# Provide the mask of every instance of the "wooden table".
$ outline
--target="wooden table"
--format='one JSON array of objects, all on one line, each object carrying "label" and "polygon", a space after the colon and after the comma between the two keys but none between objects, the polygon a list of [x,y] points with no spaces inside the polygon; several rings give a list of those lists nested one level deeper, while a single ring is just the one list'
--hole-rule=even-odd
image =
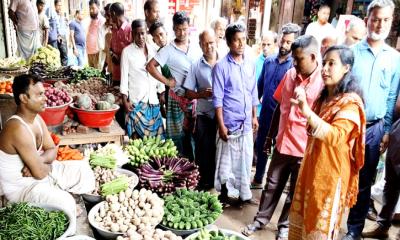
[{"label": "wooden table", "polygon": [[119,125],[116,121],[113,121],[110,127],[111,128],[109,133],[105,133],[101,132],[96,129],[91,129],[90,128],[89,133],[85,134],[77,133],[69,134],[65,136],[60,136],[60,145],[75,145],[80,144],[97,143],[112,142],[118,145],[122,145],[125,133],[125,132]]}]

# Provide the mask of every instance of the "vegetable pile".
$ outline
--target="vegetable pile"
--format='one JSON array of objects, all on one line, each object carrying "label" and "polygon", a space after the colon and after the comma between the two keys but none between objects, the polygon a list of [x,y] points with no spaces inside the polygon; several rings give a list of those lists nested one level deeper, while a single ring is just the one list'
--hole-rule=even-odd
[{"label": "vegetable pile", "polygon": [[20,57],[13,57],[15,56],[7,58],[0,59],[0,68],[7,69],[17,69],[22,67],[26,65],[26,60]]},{"label": "vegetable pile", "polygon": [[236,236],[227,236],[223,233],[217,229],[208,230],[206,229],[201,229],[199,233],[196,237],[195,237],[190,240],[240,240],[242,239]]},{"label": "vegetable pile", "polygon": [[109,110],[115,107],[114,105],[115,101],[115,97],[110,93],[108,93],[103,96],[101,101],[98,101],[91,96],[87,94],[83,94],[79,95],[78,96],[75,101],[75,107],[85,110],[94,110],[92,109],[99,110]]},{"label": "vegetable pile", "polygon": [[47,211],[43,208],[31,206],[23,202],[21,203],[15,203],[0,209],[0,239],[8,240],[11,239],[29,240],[56,239],[62,235],[66,230],[69,224],[67,216],[61,211]]},{"label": "vegetable pile", "polygon": [[10,80],[6,81],[0,81],[0,94],[11,93],[9,94],[13,93],[12,86],[12,81],[8,81]]},{"label": "vegetable pile", "polygon": [[31,65],[34,63],[42,63],[46,65],[47,66],[60,67],[61,64],[60,59],[60,55],[59,50],[55,48],[50,45],[45,46],[47,47],[42,47],[38,49],[36,53],[29,59],[28,63]]},{"label": "vegetable pile", "polygon": [[101,185],[101,194],[102,196],[106,196],[110,195],[117,194],[126,190],[127,188],[128,190],[130,180],[129,179],[126,175],[122,175],[109,182],[107,182]]},{"label": "vegetable pile", "polygon": [[93,78],[86,81],[82,81],[77,83],[65,84],[61,82],[54,83],[56,87],[66,89],[69,94],[73,97],[78,96],[82,94],[88,94],[94,103],[94,104],[99,101],[102,101],[105,93],[110,93],[115,96],[114,100],[116,104],[121,103],[122,99],[121,94],[118,88],[116,88],[107,85],[105,81],[98,78]]},{"label": "vegetable pile", "polygon": [[117,240],[182,240],[182,237],[178,236],[176,236],[173,232],[169,231],[164,231],[160,229],[152,229],[148,231],[142,231],[140,234],[134,231],[127,232],[126,237],[120,236],[117,237]]},{"label": "vegetable pile", "polygon": [[97,166],[93,169],[96,181],[95,184],[95,188],[92,193],[92,194],[96,195],[100,195],[100,186],[105,183],[108,182],[109,182],[117,178],[118,175],[117,175],[116,171],[115,171],[111,169],[105,168],[98,166]]},{"label": "vegetable pile", "polygon": [[171,139],[161,140],[161,136],[153,137],[148,137],[146,136],[142,139],[130,140],[128,144],[125,148],[125,152],[129,157],[130,161],[129,163],[134,167],[139,167],[143,164],[147,162],[152,158],[157,157],[159,158],[164,157],[173,157],[177,156],[178,152],[176,147]]},{"label": "vegetable pile", "polygon": [[121,175],[117,172],[116,168],[117,164],[117,158],[123,158],[117,153],[122,152],[115,144],[108,144],[103,147],[101,147],[95,151],[90,154],[90,158],[89,162],[93,169],[96,181],[94,191],[90,194],[96,195],[100,195],[101,190],[101,186],[106,183],[114,180]]},{"label": "vegetable pile", "polygon": [[75,73],[73,79],[72,78],[71,82],[75,83],[79,82],[83,80],[87,80],[93,78],[104,78],[104,76],[100,70],[92,67],[84,67],[84,68],[79,70]]},{"label": "vegetable pile", "polygon": [[72,160],[82,160],[83,158],[83,154],[77,149],[70,148],[69,146],[64,146],[66,147],[60,147],[58,148],[57,157],[56,159],[59,161]]},{"label": "vegetable pile", "polygon": [[118,194],[108,196],[99,209],[99,212],[95,213],[94,220],[98,227],[116,233],[139,232],[148,231],[154,228],[162,219],[164,211],[163,207],[164,201],[155,194],[145,189],[137,190],[133,190],[130,186],[128,189]]},{"label": "vegetable pile", "polygon": [[33,63],[30,68],[29,72],[32,74],[36,75],[44,79],[72,79],[75,75],[75,70],[70,66],[64,66],[60,67],[48,66],[46,64],[40,63]]},{"label": "vegetable pile", "polygon": [[222,212],[222,206],[216,195],[211,194],[208,192],[202,192],[183,189],[178,189],[176,193],[164,197],[165,205],[164,209],[165,213],[163,219],[162,224],[167,227],[178,230],[187,230],[205,227],[210,224],[214,223]]},{"label": "vegetable pile", "polygon": [[116,160],[114,156],[110,154],[104,154],[96,152],[94,152],[90,154],[90,158],[89,159],[90,165],[95,167],[97,166],[111,169],[115,169],[116,165]]},{"label": "vegetable pile", "polygon": [[190,162],[184,158],[171,158],[165,157],[163,158],[156,158],[141,166],[138,170],[139,181],[142,187],[151,190],[160,194],[161,195],[172,193],[178,188],[182,188],[193,189],[197,186],[199,178],[199,173],[198,168],[195,164]]},{"label": "vegetable pile", "polygon": [[58,106],[63,105],[70,102],[72,100],[71,99],[68,94],[64,89],[59,89],[52,87],[49,87],[45,88],[45,96],[47,97],[46,104],[47,107],[54,107]]}]

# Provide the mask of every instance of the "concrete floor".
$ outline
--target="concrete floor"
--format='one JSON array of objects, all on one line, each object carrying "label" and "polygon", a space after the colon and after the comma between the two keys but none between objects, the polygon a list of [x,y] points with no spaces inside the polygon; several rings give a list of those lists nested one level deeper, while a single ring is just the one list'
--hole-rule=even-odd
[{"label": "concrete floor", "polygon": [[[225,208],[223,214],[217,219],[216,224],[218,227],[228,229],[239,232],[248,224],[251,223],[258,209],[258,206],[252,205],[246,205],[242,208],[237,208],[231,207]],[[257,232],[249,238],[256,240],[274,240],[277,229],[277,224],[286,194],[283,194],[277,207],[270,223],[266,227],[266,228]],[[391,227],[389,240],[400,240],[400,239],[396,239],[396,235],[400,230],[400,225],[395,225]],[[341,233],[343,236],[346,232],[346,223],[347,217],[343,217],[343,220],[341,229]],[[253,197],[260,201],[261,190],[253,190]],[[373,222],[367,219],[365,229],[371,226]],[[378,203],[375,203],[378,213],[381,207]],[[370,239],[369,237],[364,239]]]}]

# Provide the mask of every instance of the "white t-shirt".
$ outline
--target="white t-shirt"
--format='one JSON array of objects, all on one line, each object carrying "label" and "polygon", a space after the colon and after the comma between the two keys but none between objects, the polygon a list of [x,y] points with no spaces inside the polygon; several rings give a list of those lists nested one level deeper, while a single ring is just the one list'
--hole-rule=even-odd
[{"label": "white t-shirt", "polygon": [[322,25],[317,21],[318,22],[313,22],[309,24],[306,30],[305,34],[314,36],[317,40],[319,44],[319,46],[321,46],[321,42],[324,38],[328,36],[332,36],[337,37],[336,29],[329,23]]}]

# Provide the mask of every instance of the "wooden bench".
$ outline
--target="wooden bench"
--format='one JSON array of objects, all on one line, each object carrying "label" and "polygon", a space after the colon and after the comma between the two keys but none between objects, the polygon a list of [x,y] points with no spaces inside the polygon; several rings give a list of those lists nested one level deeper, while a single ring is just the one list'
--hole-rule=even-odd
[{"label": "wooden bench", "polygon": [[100,132],[96,129],[89,129],[89,132],[85,134],[79,133],[74,133],[63,136],[60,136],[60,145],[76,145],[80,144],[99,143],[110,142],[114,143],[118,145],[123,145],[124,138],[125,132],[119,125],[116,121],[113,121],[110,127],[110,132],[108,133]]}]

